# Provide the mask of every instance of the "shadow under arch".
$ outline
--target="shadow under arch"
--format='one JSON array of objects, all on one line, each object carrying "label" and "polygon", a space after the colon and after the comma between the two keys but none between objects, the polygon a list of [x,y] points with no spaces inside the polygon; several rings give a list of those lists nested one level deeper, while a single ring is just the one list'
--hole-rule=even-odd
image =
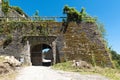
[{"label": "shadow under arch", "polygon": [[[44,43],[40,43],[42,44],[38,44],[31,46],[31,50],[30,51],[31,55],[31,59],[32,65],[37,66],[49,66],[53,64],[53,53],[52,46],[49,46],[51,45]],[[48,51],[46,50],[45,52],[45,49],[50,49]],[[44,49],[44,53],[43,51]]]}]

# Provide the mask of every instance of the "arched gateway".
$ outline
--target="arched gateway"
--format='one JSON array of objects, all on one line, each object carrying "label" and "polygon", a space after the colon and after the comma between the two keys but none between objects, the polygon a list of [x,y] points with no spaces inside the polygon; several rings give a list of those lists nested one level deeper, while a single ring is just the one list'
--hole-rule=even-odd
[{"label": "arched gateway", "polygon": [[[46,36],[48,37],[44,36],[28,36],[26,37],[27,41],[27,47],[26,45],[27,49],[27,53],[26,51],[27,56],[26,61],[27,59],[26,63],[28,63],[32,65],[39,66],[49,66],[58,62],[56,61],[60,61],[58,60],[59,58],[58,59],[59,55],[59,54],[57,50],[56,37],[54,36]],[[44,52],[42,51],[46,49],[46,50],[48,51]]]},{"label": "arched gateway", "polygon": [[[48,44],[40,43],[42,44],[38,44],[32,47],[30,52],[31,54],[31,59],[32,65],[38,65],[49,66],[53,64],[53,53],[52,46],[46,45]],[[43,52],[43,50],[46,50],[46,51]],[[48,48],[50,50],[47,51]]]}]

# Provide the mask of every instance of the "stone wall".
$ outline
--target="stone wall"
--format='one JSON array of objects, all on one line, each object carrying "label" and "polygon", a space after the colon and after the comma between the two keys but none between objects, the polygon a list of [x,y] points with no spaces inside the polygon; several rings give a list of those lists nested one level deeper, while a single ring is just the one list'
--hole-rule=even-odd
[{"label": "stone wall", "polygon": [[64,48],[63,49],[64,55],[65,55],[67,60],[68,60],[78,59],[76,60],[82,59],[82,60],[95,64],[93,63],[95,60],[96,64],[96,65],[109,66],[113,65],[112,64],[110,59],[110,55],[106,48],[106,46],[104,40],[103,41],[101,34],[100,36],[100,32],[99,32],[97,27],[96,24],[86,23],[77,24],[75,23],[70,23],[68,26],[66,33],[64,34],[65,42],[66,47]]},{"label": "stone wall", "polygon": [[[47,38],[49,37],[47,36],[56,36],[56,40],[55,40],[57,48],[56,47],[57,54],[59,54],[60,55],[55,57],[60,58],[60,62],[77,59],[75,60],[77,60],[81,59],[93,64],[94,60],[96,63],[96,65],[112,67],[112,65],[109,52],[106,49],[106,45],[105,47],[104,41],[101,36],[96,25],[97,24],[89,23],[81,23],[79,24],[72,22],[68,24],[67,28],[61,24],[63,24],[64,23],[54,22],[6,22],[0,24],[0,28],[4,29],[3,30],[0,34],[1,35],[0,39],[1,45],[0,50],[2,50],[3,54],[13,55],[18,58],[20,58],[22,54],[22,53],[27,54],[26,47],[27,41],[25,37],[26,36],[39,36],[37,37],[43,36]],[[5,40],[8,38],[11,37],[11,42],[9,42],[5,47],[4,45]],[[65,29],[64,33],[63,31],[62,33],[62,29]],[[1,36],[3,35],[4,37]],[[46,40],[45,42],[47,42]]]}]

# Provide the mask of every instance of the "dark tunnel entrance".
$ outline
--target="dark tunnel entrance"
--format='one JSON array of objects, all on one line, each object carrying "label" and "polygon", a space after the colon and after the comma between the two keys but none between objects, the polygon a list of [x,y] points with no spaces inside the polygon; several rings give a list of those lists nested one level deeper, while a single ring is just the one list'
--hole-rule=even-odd
[{"label": "dark tunnel entrance", "polygon": [[52,49],[49,45],[45,44],[40,44],[33,46],[31,50],[31,59],[32,65],[37,66],[51,66],[53,63],[53,53]]}]

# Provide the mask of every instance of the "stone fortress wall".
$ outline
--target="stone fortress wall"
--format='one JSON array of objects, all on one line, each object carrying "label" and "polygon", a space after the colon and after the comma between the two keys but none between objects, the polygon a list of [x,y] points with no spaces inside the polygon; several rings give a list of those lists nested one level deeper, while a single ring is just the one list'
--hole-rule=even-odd
[{"label": "stone fortress wall", "polygon": [[[110,54],[107,50],[105,43],[97,28],[96,24],[92,23],[82,23],[78,24],[74,22],[69,23],[66,29],[65,25],[64,27],[62,22],[7,22],[0,25],[1,26],[3,30],[0,35],[1,35],[0,40],[1,44],[0,45],[0,50],[1,54],[13,55],[14,56],[19,59],[20,57],[24,57],[26,63],[30,64],[30,50],[32,46],[43,43],[47,44],[53,48],[54,47],[52,44],[54,41],[56,45],[56,48],[53,49],[54,52],[52,53],[56,54],[54,61],[55,63],[60,62],[62,62],[72,60],[78,60],[80,59],[88,62],[93,64],[94,60],[96,63],[97,64],[95,65],[112,67],[112,63],[111,61]],[[6,45],[5,43],[7,39],[10,39]],[[29,43],[29,44],[27,43],[28,41]]]}]

